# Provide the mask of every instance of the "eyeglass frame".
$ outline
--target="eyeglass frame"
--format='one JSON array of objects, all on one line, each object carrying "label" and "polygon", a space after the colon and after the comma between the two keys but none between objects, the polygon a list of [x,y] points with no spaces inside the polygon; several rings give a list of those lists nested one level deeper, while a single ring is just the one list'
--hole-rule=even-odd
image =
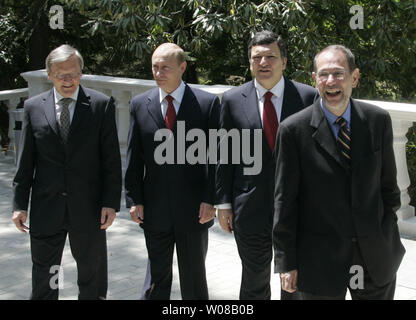
[{"label": "eyeglass frame", "polygon": [[[334,79],[341,81],[345,79],[348,72],[347,70],[343,69],[336,69],[336,70],[331,72],[329,71],[321,71],[317,72],[317,78],[321,81],[327,81],[330,75],[332,75]],[[321,74],[324,73],[324,75]]]},{"label": "eyeglass frame", "polygon": [[82,74],[81,72],[77,72],[75,73],[63,74],[63,75],[55,73],[54,74],[53,76],[57,79],[61,81],[68,79],[71,80],[75,79],[81,76]]}]

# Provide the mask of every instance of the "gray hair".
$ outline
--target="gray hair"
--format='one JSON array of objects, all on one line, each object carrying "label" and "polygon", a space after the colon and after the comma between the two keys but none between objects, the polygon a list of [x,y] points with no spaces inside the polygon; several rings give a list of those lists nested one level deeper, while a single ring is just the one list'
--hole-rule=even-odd
[{"label": "gray hair", "polygon": [[51,72],[51,68],[52,64],[57,63],[64,62],[68,60],[74,55],[77,57],[81,71],[83,71],[82,70],[84,66],[84,62],[82,57],[78,50],[69,45],[65,44],[56,48],[50,52],[46,59],[45,63],[47,72]]},{"label": "gray hair", "polygon": [[313,62],[313,66],[315,73],[317,70],[317,60],[320,54],[321,54],[327,51],[340,51],[344,53],[346,57],[349,69],[350,74],[351,73],[356,69],[355,58],[355,57],[351,50],[343,45],[336,44],[334,45],[330,45],[326,47],[316,54]]}]

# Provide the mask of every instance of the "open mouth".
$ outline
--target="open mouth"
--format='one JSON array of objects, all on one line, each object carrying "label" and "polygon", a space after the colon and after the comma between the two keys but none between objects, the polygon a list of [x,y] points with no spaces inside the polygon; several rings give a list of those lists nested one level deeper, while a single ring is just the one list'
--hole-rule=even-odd
[{"label": "open mouth", "polygon": [[341,90],[337,89],[329,89],[325,90],[325,92],[328,97],[336,97],[340,95],[341,94]]}]

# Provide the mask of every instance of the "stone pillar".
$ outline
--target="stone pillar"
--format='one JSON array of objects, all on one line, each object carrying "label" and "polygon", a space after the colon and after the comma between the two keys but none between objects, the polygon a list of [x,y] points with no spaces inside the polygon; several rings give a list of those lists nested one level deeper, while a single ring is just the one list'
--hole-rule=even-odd
[{"label": "stone pillar", "polygon": [[407,190],[410,185],[410,179],[408,171],[406,156],[406,144],[408,140],[406,136],[409,129],[413,124],[413,122],[401,119],[392,119],[393,131],[393,145],[395,156],[397,171],[397,181],[401,194],[401,206],[397,213],[400,231],[404,235],[416,235],[415,211],[414,207],[409,205],[410,201],[410,197]]},{"label": "stone pillar", "polygon": [[127,144],[127,139],[129,127],[129,105],[131,98],[131,92],[122,90],[112,90],[112,95],[115,99],[116,111],[116,120],[118,132],[118,136],[120,145],[121,154],[125,156]]}]

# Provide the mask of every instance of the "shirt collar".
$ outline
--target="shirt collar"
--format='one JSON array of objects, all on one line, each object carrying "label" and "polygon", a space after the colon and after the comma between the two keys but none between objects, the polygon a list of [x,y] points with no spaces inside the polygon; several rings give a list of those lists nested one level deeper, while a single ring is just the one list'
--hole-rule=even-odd
[{"label": "shirt collar", "polygon": [[[55,87],[52,89],[54,90],[55,104],[59,104],[58,103],[62,98],[63,100],[63,96],[57,91]],[[77,99],[79,91],[79,85],[78,87],[72,96],[69,97],[71,98],[75,101],[77,101]]]},{"label": "shirt collar", "polygon": [[[331,124],[334,124],[335,122],[338,118],[338,116],[337,116],[331,112],[324,106],[322,98],[320,100],[321,109],[322,108],[326,117]],[[351,113],[351,105],[349,101],[347,108],[341,116],[346,120],[349,127],[350,127]]]},{"label": "shirt collar", "polygon": [[[181,82],[177,89],[176,89],[171,93],[169,95],[173,97],[179,104],[183,101],[182,100],[185,90],[185,84],[182,80]],[[160,103],[162,103],[162,102],[168,94],[161,88],[159,86],[159,91]]]},{"label": "shirt collar", "polygon": [[[55,97],[55,104],[58,104],[59,101],[64,98],[58,91],[54,86],[53,89],[53,93]],[[77,101],[78,97],[79,87],[78,85],[77,91],[76,89],[73,95],[68,98],[70,98],[75,101]]]},{"label": "shirt collar", "polygon": [[259,99],[263,99],[262,98],[267,91],[274,93],[272,94],[279,98],[282,96],[283,96],[284,88],[284,77],[282,76],[278,83],[272,88],[269,90],[265,89],[255,78],[254,83],[258,96]]}]

